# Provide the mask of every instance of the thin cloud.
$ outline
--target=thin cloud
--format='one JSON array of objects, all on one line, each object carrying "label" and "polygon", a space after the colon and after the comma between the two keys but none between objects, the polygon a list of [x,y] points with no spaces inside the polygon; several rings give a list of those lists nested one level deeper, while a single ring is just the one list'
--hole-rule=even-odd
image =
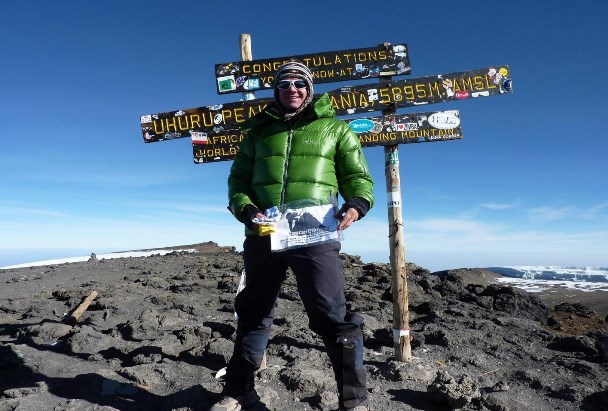
[{"label": "thin cloud", "polygon": [[[38,249],[84,249],[90,252],[117,251],[179,245],[210,241],[223,245],[236,246],[239,250],[244,238],[243,227],[227,211],[224,216],[213,213],[196,214],[195,218],[183,211],[167,219],[165,214],[154,213],[141,218],[106,219],[82,216],[66,219],[49,219],[38,223],[0,222],[0,250]],[[422,220],[405,220],[403,228],[406,253],[434,255],[444,264],[450,266],[450,255],[470,259],[469,267],[479,265],[478,260],[482,255],[509,258],[513,261],[532,261],[529,256],[533,253],[540,259],[564,255],[586,255],[596,264],[601,263],[608,243],[608,230],[585,231],[581,230],[572,232],[530,230],[526,227],[514,226],[472,219],[450,218],[437,218]],[[345,238],[342,244],[342,251],[354,255],[360,255],[364,261],[388,261],[389,249],[388,224],[385,219],[368,217],[344,232]]]},{"label": "thin cloud", "polygon": [[230,213],[227,208],[227,205],[222,207],[223,206],[211,206],[199,204],[193,205],[174,205],[173,208],[182,211],[192,213],[199,213],[203,214],[208,213],[217,213],[228,214]]},{"label": "thin cloud", "polygon": [[8,215],[13,217],[17,216],[26,217],[38,216],[55,217],[69,217],[68,214],[48,209],[31,208],[25,207],[26,208],[18,207],[0,207],[0,215]]},{"label": "thin cloud", "polygon": [[161,186],[178,184],[191,181],[191,177],[184,175],[183,176],[176,173],[158,173],[148,177],[137,174],[121,172],[117,174],[94,173],[82,176],[60,176],[59,182],[81,183],[86,184],[90,181],[94,181],[99,185],[103,185],[115,187],[140,187]]},{"label": "thin cloud", "polygon": [[449,249],[478,249],[493,250],[498,253],[507,250],[519,250],[524,252],[530,249],[553,251],[551,247],[559,246],[565,251],[574,252],[586,250],[601,250],[608,246],[608,230],[602,230],[588,231],[582,230],[571,232],[565,232],[557,230],[538,231],[530,230],[526,227],[486,222],[479,220],[455,218],[441,218],[443,219],[413,220],[406,223],[405,235],[408,243],[415,244],[424,248]]},{"label": "thin cloud", "polygon": [[483,203],[474,205],[472,208],[464,211],[459,214],[459,218],[465,220],[476,218],[479,214],[485,211],[497,211],[497,212],[509,210],[514,210],[517,205],[516,201],[511,203]]},{"label": "thin cloud", "polygon": [[504,210],[513,208],[515,206],[512,204],[500,204],[490,203],[486,203],[484,204],[480,204],[480,207],[492,210]]},{"label": "thin cloud", "polygon": [[573,207],[551,208],[553,207],[540,207],[528,210],[528,216],[530,220],[535,221],[544,222],[560,220],[575,214],[575,210]]},{"label": "thin cloud", "polygon": [[157,215],[145,220],[135,219],[109,219],[77,217],[64,221],[50,220],[37,223],[0,222],[0,230],[4,233],[0,240],[0,249],[64,248],[90,248],[92,252],[98,249],[117,251],[128,249],[162,246],[170,246],[210,241],[230,245],[242,243],[243,226],[231,217],[219,218],[215,215],[198,216],[194,219],[183,213],[181,219],[165,219]]},{"label": "thin cloud", "polygon": [[[430,269],[442,269],[459,266],[483,266],[505,264],[517,265],[526,262],[530,264],[579,265],[607,265],[605,251],[608,246],[608,230],[563,232],[556,230],[547,231],[531,230],[526,226],[490,223],[479,220],[456,218],[439,218],[423,220],[406,220],[404,224],[404,248],[409,260]],[[388,223],[380,219],[365,218],[345,232],[342,250],[350,254],[359,255],[366,261],[388,261],[389,252]]]},{"label": "thin cloud", "polygon": [[590,219],[597,218],[603,210],[607,208],[608,206],[608,201],[607,201],[594,206],[587,210],[581,213],[581,217],[583,218]]},{"label": "thin cloud", "polygon": [[444,233],[465,233],[476,232],[478,233],[495,231],[500,229],[499,227],[476,220],[469,219],[437,218],[438,219],[418,220],[409,221],[409,226],[421,232]]},{"label": "thin cloud", "polygon": [[27,180],[41,181],[58,184],[82,184],[86,187],[90,186],[91,182],[95,182],[96,187],[102,186],[115,187],[148,187],[173,185],[185,183],[192,181],[192,177],[187,174],[181,174],[177,171],[172,172],[168,170],[162,173],[159,172],[151,174],[142,173],[135,173],[129,170],[110,170],[102,172],[94,172],[82,171],[78,173],[67,173],[60,170],[53,170],[45,173],[38,172],[34,173],[21,173],[20,178]]}]

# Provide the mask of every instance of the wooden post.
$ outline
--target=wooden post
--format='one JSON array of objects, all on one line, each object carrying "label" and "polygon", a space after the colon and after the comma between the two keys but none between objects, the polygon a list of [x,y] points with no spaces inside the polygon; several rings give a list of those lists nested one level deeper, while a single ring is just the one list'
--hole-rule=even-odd
[{"label": "wooden post", "polygon": [[[405,250],[403,234],[402,203],[400,185],[400,179],[398,145],[384,146],[388,220],[389,236],[390,262],[391,267],[393,307],[393,337],[395,357],[398,361],[410,362],[412,358],[411,353],[409,321],[409,301],[407,284]],[[394,115],[397,108],[393,106],[381,112],[386,116]],[[381,83],[390,82],[392,77],[380,78]]]},{"label": "wooden post", "polygon": [[[252,56],[251,43],[251,38],[249,34],[244,33],[240,35],[241,61],[250,61],[254,58]],[[254,92],[246,92],[242,94],[246,100],[251,100],[255,98]]]},{"label": "wooden post", "polygon": [[[251,42],[251,38],[249,34],[244,33],[240,35],[241,61],[250,61],[253,59],[252,55]],[[267,368],[267,361],[266,350],[263,356],[262,362],[258,371],[263,370]],[[255,98],[254,92],[246,92],[242,94],[246,100],[251,100]]]},{"label": "wooden post", "polygon": [[405,247],[403,238],[402,207],[399,166],[398,149],[397,145],[384,146],[385,160],[385,168],[387,195],[390,259],[392,282],[393,304],[393,339],[396,359],[405,362],[411,361],[411,354],[409,320],[409,303],[406,272]]}]

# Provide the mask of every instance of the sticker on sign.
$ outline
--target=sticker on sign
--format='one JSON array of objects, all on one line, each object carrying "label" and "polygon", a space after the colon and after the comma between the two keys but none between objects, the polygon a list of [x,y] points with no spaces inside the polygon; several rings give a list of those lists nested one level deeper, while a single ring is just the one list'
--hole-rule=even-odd
[{"label": "sticker on sign", "polygon": [[192,131],[191,134],[192,143],[195,144],[208,144],[208,134],[204,132],[196,132]]},{"label": "sticker on sign", "polygon": [[460,119],[457,111],[445,111],[441,112],[437,112],[432,114],[428,117],[428,123],[433,127],[444,130],[456,128],[456,127],[460,126]]},{"label": "sticker on sign", "polygon": [[234,76],[230,75],[232,76],[225,76],[217,78],[218,85],[218,89],[224,92],[227,91],[235,90],[237,88]]},{"label": "sticker on sign", "polygon": [[374,129],[376,123],[373,121],[369,119],[358,119],[351,121],[349,125],[355,132],[356,133],[362,133],[370,131]]}]

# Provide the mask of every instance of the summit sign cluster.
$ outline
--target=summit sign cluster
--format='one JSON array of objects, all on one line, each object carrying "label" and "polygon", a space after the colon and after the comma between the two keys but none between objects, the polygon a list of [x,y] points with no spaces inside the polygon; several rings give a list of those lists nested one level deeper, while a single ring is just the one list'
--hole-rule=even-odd
[{"label": "summit sign cluster", "polygon": [[[327,92],[337,116],[344,116],[439,103],[454,100],[464,100],[512,93],[511,73],[508,65],[496,65],[478,69],[414,78],[394,80],[393,76],[411,73],[408,46],[404,43],[399,44],[266,59],[215,64],[217,94],[224,94],[272,89],[274,71],[283,63],[294,58],[304,62],[312,71],[316,83],[372,79],[376,82],[337,88]],[[259,113],[268,105],[273,103],[273,97],[249,100],[184,109],[140,116],[143,140],[147,143],[190,137],[192,143],[194,163],[202,163],[232,160],[245,136],[239,128],[240,124]],[[459,112],[455,110],[427,112],[373,117],[346,120],[357,134],[363,147],[398,144],[455,140],[462,138]]]}]

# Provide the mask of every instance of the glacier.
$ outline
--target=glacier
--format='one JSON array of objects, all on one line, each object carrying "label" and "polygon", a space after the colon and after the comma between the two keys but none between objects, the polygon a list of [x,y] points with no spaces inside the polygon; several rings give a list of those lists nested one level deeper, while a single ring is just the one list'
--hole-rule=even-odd
[{"label": "glacier", "polygon": [[487,267],[486,270],[501,274],[506,277],[519,278],[531,280],[560,280],[582,282],[604,282],[608,283],[608,267],[597,267],[553,266],[507,266],[503,267]]}]

